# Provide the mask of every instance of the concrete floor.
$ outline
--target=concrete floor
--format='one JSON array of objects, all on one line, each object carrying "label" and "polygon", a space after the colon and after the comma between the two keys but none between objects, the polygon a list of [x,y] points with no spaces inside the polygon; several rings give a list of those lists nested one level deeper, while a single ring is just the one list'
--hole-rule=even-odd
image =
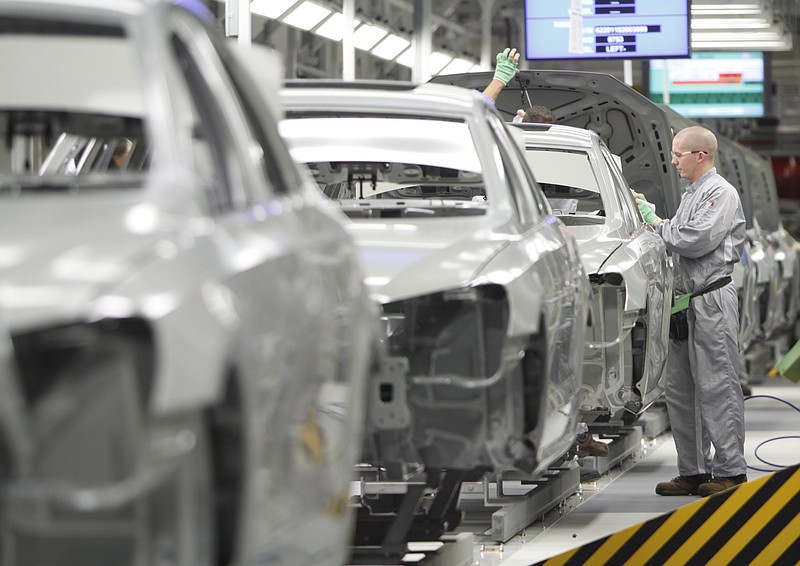
[{"label": "concrete floor", "polygon": [[[672,510],[697,500],[696,496],[664,497],[655,494],[654,489],[657,482],[668,480],[677,475],[676,454],[671,434],[667,432],[654,439],[643,441],[641,450],[592,484],[582,484],[581,493],[570,496],[562,510],[555,509],[504,544],[495,542],[487,534],[488,530],[474,530],[474,566],[527,566]],[[800,386],[780,377],[773,377],[753,386],[753,397],[745,401],[746,436],[745,453],[749,467],[748,479],[756,479],[777,468],[766,463],[787,466],[800,463],[800,413],[782,402],[757,396],[766,395],[780,398],[800,408]],[[770,439],[783,436],[794,437],[761,444]]]}]

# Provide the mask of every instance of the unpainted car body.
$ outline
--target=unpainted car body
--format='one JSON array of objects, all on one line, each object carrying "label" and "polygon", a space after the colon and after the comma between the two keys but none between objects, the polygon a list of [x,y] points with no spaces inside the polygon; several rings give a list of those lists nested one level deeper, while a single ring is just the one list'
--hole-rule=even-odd
[{"label": "unpainted car body", "polygon": [[516,124],[524,131],[527,159],[537,180],[557,215],[577,239],[585,269],[592,283],[591,325],[585,353],[583,387],[585,391],[582,414],[585,421],[613,421],[632,422],[663,393],[665,386],[670,307],[672,295],[672,272],[664,241],[643,222],[632,193],[615,158],[595,132],[569,126],[536,124]]},{"label": "unpainted car body", "polygon": [[322,191],[340,204],[352,221],[350,229],[360,247],[371,295],[382,304],[386,343],[396,371],[385,376],[370,393],[370,438],[366,457],[373,463],[400,461],[420,462],[429,468],[515,470],[535,475],[560,458],[573,442],[578,416],[582,350],[589,285],[574,240],[551,212],[525,163],[518,131],[511,131],[479,94],[455,87],[384,82],[379,84],[293,81],[281,94],[287,117],[280,126],[295,159],[308,165]]},{"label": "unpainted car body", "polygon": [[[664,111],[651,101],[611,75],[601,73],[536,69],[520,71],[499,94],[496,101],[497,109],[509,120],[516,115],[517,110],[535,104],[545,106],[552,111],[559,125],[571,126],[595,132],[613,155],[618,156],[627,185],[635,191],[644,194],[649,202],[654,204],[659,215],[667,217],[674,215],[681,197],[679,178],[670,163],[672,132],[668,118]],[[491,81],[492,73],[481,72],[434,76],[433,82],[451,84],[481,90]],[[636,397],[622,387],[621,392],[631,400]],[[637,413],[624,413],[627,420]]]},{"label": "unpainted car body", "polygon": [[[0,562],[3,566],[51,564],[343,564],[354,525],[347,501],[351,468],[359,460],[365,413],[366,382],[378,341],[377,310],[365,291],[357,249],[342,225],[346,218],[326,200],[291,159],[278,133],[275,94],[283,73],[277,57],[250,50],[239,52],[221,36],[199,2],[10,0],[0,2],[0,244],[0,315],[12,339],[13,375],[3,372],[0,429]],[[123,140],[134,147],[121,170],[112,170],[110,149]]]},{"label": "unpainted car body", "polygon": [[769,162],[750,148],[741,144],[737,144],[744,155],[748,177],[754,203],[754,214],[762,231],[766,234],[766,240],[774,252],[775,263],[778,263],[776,296],[773,314],[775,318],[765,323],[769,336],[789,330],[793,327],[798,315],[798,290],[800,286],[798,255],[788,234],[784,227],[781,217],[779,201],[774,173]]}]

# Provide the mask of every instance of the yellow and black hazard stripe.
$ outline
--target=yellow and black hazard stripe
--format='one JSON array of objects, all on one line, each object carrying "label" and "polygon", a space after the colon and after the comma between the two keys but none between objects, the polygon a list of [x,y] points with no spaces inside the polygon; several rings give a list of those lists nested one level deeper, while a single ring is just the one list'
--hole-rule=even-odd
[{"label": "yellow and black hazard stripe", "polygon": [[712,496],[684,506],[666,514],[540,562],[535,566],[614,565],[722,565],[726,564],[759,565],[800,565],[800,466],[792,466]]}]

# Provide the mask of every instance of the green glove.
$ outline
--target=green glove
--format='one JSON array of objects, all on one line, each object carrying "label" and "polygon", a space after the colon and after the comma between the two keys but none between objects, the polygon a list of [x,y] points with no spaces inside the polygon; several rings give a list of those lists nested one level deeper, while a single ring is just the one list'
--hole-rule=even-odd
[{"label": "green glove", "polygon": [[654,221],[658,218],[651,207],[651,206],[645,199],[640,199],[637,203],[637,205],[645,222],[649,225],[652,225]]},{"label": "green glove", "polygon": [[515,76],[518,63],[509,57],[510,48],[506,48],[504,51],[496,55],[496,67],[493,78],[500,81],[505,85]]}]

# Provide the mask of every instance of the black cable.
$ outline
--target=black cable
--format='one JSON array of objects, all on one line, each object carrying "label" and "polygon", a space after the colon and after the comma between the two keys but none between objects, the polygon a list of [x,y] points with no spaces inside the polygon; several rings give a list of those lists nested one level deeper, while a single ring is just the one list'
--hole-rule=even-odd
[{"label": "black cable", "polygon": [[[760,457],[758,454],[760,448],[768,443],[780,440],[791,439],[800,439],[800,435],[788,435],[786,436],[781,436],[768,439],[758,444],[754,450],[754,456],[761,462],[769,466],[772,466],[776,469],[768,469],[747,465],[747,468],[756,471],[771,473],[795,464],[782,465],[769,462]],[[775,396],[762,394],[747,396],[744,399],[745,401],[756,398],[766,398],[775,400],[783,403],[789,406],[799,413],[800,413],[800,408],[790,402]]]},{"label": "black cable", "polygon": [[[785,439],[800,439],[800,436],[796,435],[789,435],[785,436],[781,436],[769,439],[762,442],[755,448],[754,453],[757,459],[765,464],[781,469],[785,468],[786,466],[769,462],[759,456],[758,455],[758,451],[761,446],[765,445],[770,442]],[[774,471],[772,470],[765,470],[768,471]]]}]

